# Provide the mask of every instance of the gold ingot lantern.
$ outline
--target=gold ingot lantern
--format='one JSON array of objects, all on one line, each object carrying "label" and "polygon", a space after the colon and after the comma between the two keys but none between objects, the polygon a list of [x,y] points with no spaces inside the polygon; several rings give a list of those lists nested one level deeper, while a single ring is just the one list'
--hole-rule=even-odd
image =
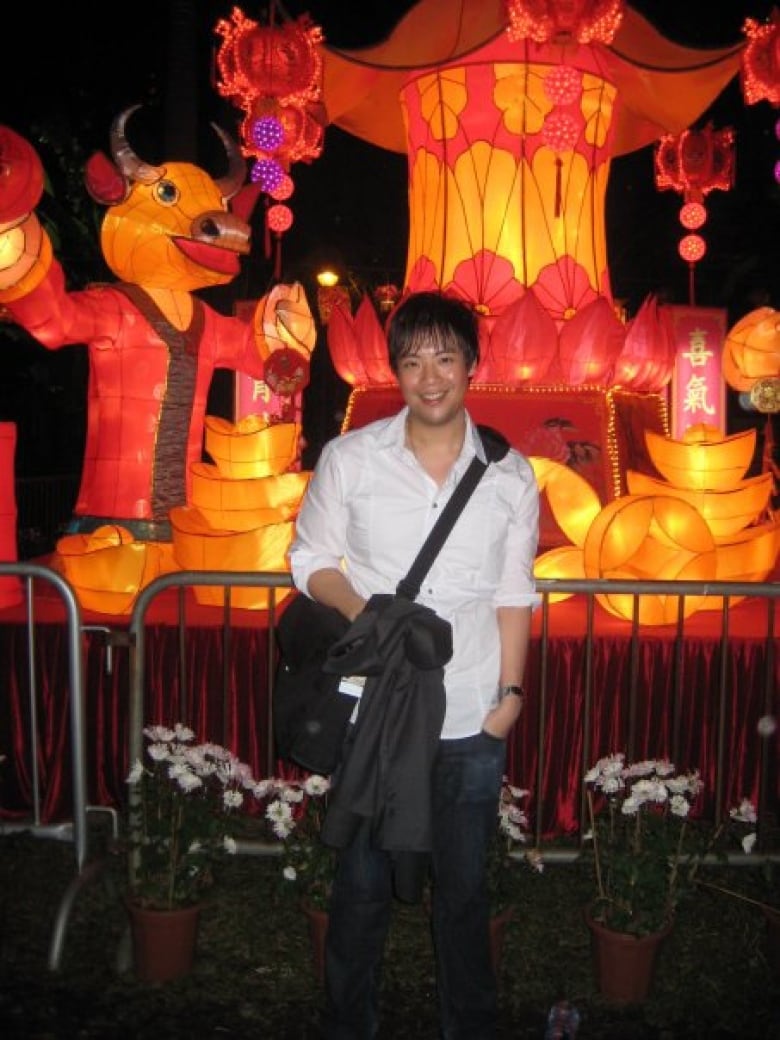
[{"label": "gold ingot lantern", "polygon": [[680,488],[638,472],[629,470],[626,474],[627,487],[630,494],[643,495],[669,495],[685,501],[695,508],[705,519],[717,543],[728,541],[757,521],[768,505],[773,487],[772,473],[768,473],[736,482],[730,489],[714,490]]},{"label": "gold ingot lantern", "polygon": [[191,466],[191,501],[212,527],[232,531],[246,531],[296,517],[312,471],[298,471],[240,480],[225,478],[215,465],[200,462]]},{"label": "gold ingot lantern", "polygon": [[[639,581],[659,580],[678,581],[711,581],[715,579],[717,566],[714,538],[705,520],[693,506],[672,496],[627,495],[612,501],[601,511],[588,532],[583,551],[584,569],[587,578]],[[658,625],[673,623],[677,619],[680,597],[673,595],[645,595],[638,596],[638,619],[641,624]],[[632,620],[634,599],[631,594],[598,595],[597,599],[606,610],[619,617]],[[687,596],[684,601],[683,613],[686,618],[701,608],[704,597]]]},{"label": "gold ingot lantern", "polygon": [[[170,514],[173,536],[173,552],[176,563],[182,570],[247,571],[285,572],[289,570],[287,555],[294,533],[294,523],[290,521],[269,524],[246,531],[219,530],[212,527],[199,510],[192,507],[175,507]],[[262,587],[241,587],[231,589],[230,604],[244,609],[263,610],[268,608],[269,590]],[[193,586],[193,592],[197,601],[206,605],[222,606],[224,602],[224,589],[218,586]],[[275,600],[280,603],[289,593],[290,589],[278,589]]]},{"label": "gold ingot lantern", "polygon": [[170,542],[138,542],[127,529],[118,525],[105,525],[88,534],[65,535],[57,541],[54,562],[75,589],[79,602],[85,609],[107,614],[122,615],[131,613],[139,591],[159,576],[176,570]]},{"label": "gold ingot lantern", "polygon": [[259,415],[248,415],[235,424],[219,417],[207,416],[205,420],[205,449],[222,475],[235,479],[246,479],[259,478],[282,473],[289,469],[298,456],[300,433],[300,423],[268,423]]},{"label": "gold ingot lantern", "polygon": [[678,488],[716,491],[731,490],[745,475],[751,463],[755,449],[756,431],[751,429],[725,438],[716,428],[698,425],[687,429],[682,440],[674,440],[650,430],[645,430],[645,441],[653,464],[666,480]]}]

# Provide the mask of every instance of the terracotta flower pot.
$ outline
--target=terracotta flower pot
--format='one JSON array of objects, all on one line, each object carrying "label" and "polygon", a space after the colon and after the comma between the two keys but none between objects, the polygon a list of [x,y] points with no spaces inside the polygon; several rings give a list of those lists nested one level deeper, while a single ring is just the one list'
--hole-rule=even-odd
[{"label": "terracotta flower pot", "polygon": [[500,968],[504,945],[506,929],[514,914],[514,907],[510,905],[503,910],[491,916],[489,923],[491,960],[494,972],[498,974]]},{"label": "terracotta flower pot", "polygon": [[595,979],[602,996],[611,1003],[618,1004],[640,1003],[646,999],[651,989],[658,951],[671,929],[671,923],[656,933],[641,937],[611,930],[592,918],[590,911],[586,909],[585,920],[591,932]]},{"label": "terracotta flower pot", "polygon": [[142,981],[158,983],[165,982],[185,976],[191,971],[194,959],[201,907],[196,905],[168,910],[147,909],[129,902],[128,909],[131,925],[136,976]]},{"label": "terracotta flower pot", "polygon": [[324,985],[325,977],[325,945],[329,916],[327,911],[303,904],[303,910],[307,918],[312,954],[312,965],[315,976],[320,985]]}]

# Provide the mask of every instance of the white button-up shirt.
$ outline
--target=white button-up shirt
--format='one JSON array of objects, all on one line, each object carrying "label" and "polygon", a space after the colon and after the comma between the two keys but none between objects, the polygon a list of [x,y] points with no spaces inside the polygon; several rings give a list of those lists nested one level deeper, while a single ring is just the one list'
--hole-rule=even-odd
[{"label": "white button-up shirt", "polygon": [[[486,460],[478,434],[469,416],[463,448],[443,486],[438,486],[405,445],[406,407],[398,415],[343,434],[325,445],[307,490],[297,522],[296,535],[289,554],[294,584],[306,593],[310,574],[324,568],[342,568],[356,592],[365,599],[376,593],[392,593],[407,572],[437,518],[475,454]],[[478,733],[487,710],[495,704],[500,665],[500,647],[496,607],[537,605],[533,573],[538,537],[538,492],[533,470],[521,453],[511,449],[501,462],[490,464],[423,582],[418,601],[452,624],[454,652],[444,675],[447,703],[442,738],[460,738]]]}]

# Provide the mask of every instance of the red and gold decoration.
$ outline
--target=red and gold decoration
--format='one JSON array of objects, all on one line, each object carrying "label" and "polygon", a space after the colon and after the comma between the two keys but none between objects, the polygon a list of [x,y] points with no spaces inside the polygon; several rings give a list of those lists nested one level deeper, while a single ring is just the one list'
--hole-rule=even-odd
[{"label": "red and gold decoration", "polygon": [[751,105],[764,100],[775,106],[780,106],[780,8],[775,7],[766,22],[761,23],[752,18],[747,18],[743,27],[743,32],[748,41],[743,53],[741,79],[744,98],[747,104]]},{"label": "red and gold decoration", "polygon": [[[776,110],[780,105],[780,8],[775,7],[769,19],[763,24],[751,18],[746,19],[743,30],[748,42],[743,55],[741,79],[744,99],[749,106],[767,100]],[[774,178],[780,185],[780,157],[774,164]],[[777,118],[774,127],[775,136],[780,142],[780,118]]]},{"label": "red and gold decoration", "polygon": [[243,153],[254,160],[250,177],[266,195],[266,253],[270,256],[270,236],[276,238],[276,278],[280,277],[280,238],[293,224],[293,210],[283,202],[292,195],[294,186],[289,172],[291,164],[299,161],[310,162],[321,155],[326,118],[322,102],[322,61],[318,47],[322,40],[322,32],[306,15],[296,20],[278,20],[276,3],[272,1],[267,24],[261,24],[246,17],[238,7],[233,8],[231,18],[218,20],[214,31],[223,38],[216,59],[220,77],[216,85],[218,92],[235,103],[244,113],[241,129]]},{"label": "red and gold decoration", "polygon": [[511,40],[530,39],[537,43],[560,43],[572,41],[583,44],[598,42],[611,45],[623,15],[624,0],[573,0],[567,3],[561,3],[556,0],[507,0],[506,4],[509,21],[507,33]]},{"label": "red and gold decoration", "polygon": [[679,215],[680,223],[687,232],[680,240],[678,246],[679,255],[689,266],[689,305],[695,305],[695,297],[693,271],[707,251],[706,239],[698,232],[706,222],[707,216],[705,200],[707,194],[716,189],[727,191],[733,186],[734,170],[734,131],[729,128],[716,131],[709,125],[699,130],[686,130],[679,135],[665,134],[660,140],[655,150],[654,160],[656,185],[659,190],[673,190],[682,195],[684,200]]},{"label": "red and gold decoration", "polygon": [[[294,521],[311,474],[307,471],[292,471],[299,456],[301,427],[296,423],[270,423],[253,414],[234,424],[218,417],[206,417],[205,448],[213,463],[195,463],[191,470],[192,490],[190,504],[171,510],[174,561],[184,570],[287,571],[287,554],[294,532]],[[244,609],[267,609],[269,592],[266,588],[242,587],[231,589],[231,604]],[[197,586],[192,590],[197,601],[208,605],[222,605],[225,597],[222,587]],[[276,599],[280,603],[288,594],[288,590],[277,590]]]},{"label": "red and gold decoration", "polygon": [[[43,175],[33,148],[7,127],[1,132],[3,175],[0,179],[0,299],[13,319],[48,349],[86,343],[90,361],[87,437],[79,492],[69,533],[59,540],[52,562],[64,571],[85,606],[102,613],[128,613],[139,590],[156,576],[176,567],[171,538],[172,510],[188,507],[192,492],[192,466],[201,460],[207,395],[216,367],[242,372],[257,380],[275,381],[280,394],[291,396],[305,386],[316,330],[301,285],[276,285],[244,320],[219,314],[193,294],[199,289],[231,283],[250,248],[245,160],[228,134],[218,131],[228,157],[228,172],[218,180],[194,164],[170,162],[152,166],[133,150],[125,128],[133,109],[120,113],[110,130],[111,158],[101,154],[90,159],[85,176],[92,197],[107,207],[101,229],[102,254],[119,282],[70,293],[47,234],[34,212],[24,210],[38,199]],[[244,557],[245,569],[260,568],[261,555]],[[236,560],[231,547],[225,559]]]}]

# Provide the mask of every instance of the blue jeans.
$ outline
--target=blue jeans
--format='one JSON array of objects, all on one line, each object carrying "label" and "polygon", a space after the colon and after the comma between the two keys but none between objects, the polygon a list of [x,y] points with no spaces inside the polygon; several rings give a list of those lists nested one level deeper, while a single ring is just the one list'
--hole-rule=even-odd
[{"label": "blue jeans", "polygon": [[[497,826],[497,804],[506,758],[505,742],[482,733],[465,739],[441,741],[432,776],[433,832],[431,864],[433,887],[432,916],[441,1035],[444,1040],[494,1040],[496,1028],[496,983],[491,963],[489,943],[489,906],[485,872],[487,849]],[[341,852],[332,894],[326,949],[327,1004],[324,1021],[324,1035],[330,1040],[372,1040],[379,1030],[378,997],[382,956],[392,911],[392,866],[389,854],[370,846],[370,826],[363,826],[350,846]]]}]

